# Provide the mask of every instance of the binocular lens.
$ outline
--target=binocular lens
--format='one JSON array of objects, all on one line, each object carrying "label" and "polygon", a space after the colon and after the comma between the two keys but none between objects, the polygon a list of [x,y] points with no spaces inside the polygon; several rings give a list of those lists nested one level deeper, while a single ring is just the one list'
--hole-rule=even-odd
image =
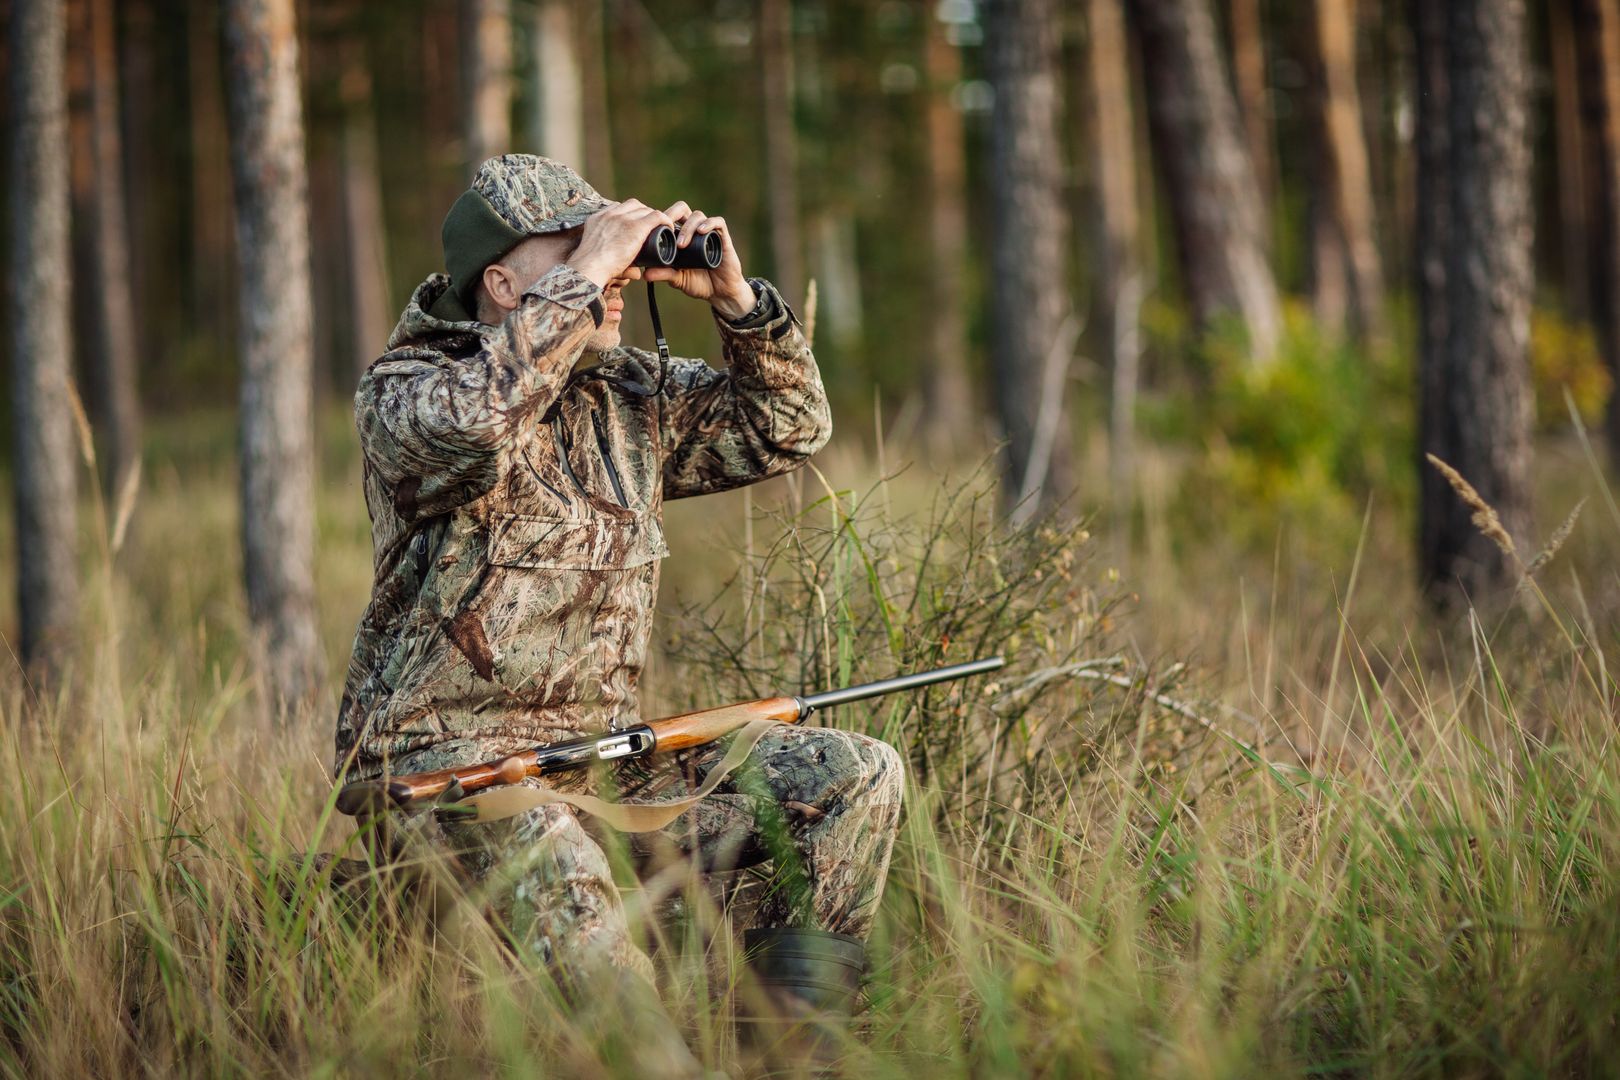
[{"label": "binocular lens", "polygon": [[642,249],[633,265],[639,267],[658,267],[671,265],[675,261],[677,250],[676,235],[670,227],[661,225],[651,231],[644,242]]},{"label": "binocular lens", "polygon": [[668,226],[659,226],[650,232],[633,266],[645,268],[673,266],[679,268],[716,269],[722,261],[724,249],[721,237],[713,232],[696,236],[686,248],[678,248],[676,232]]},{"label": "binocular lens", "polygon": [[723,255],[723,241],[718,233],[710,232],[694,238],[694,242],[677,257],[677,265],[688,265],[681,262],[682,256],[695,257],[695,261],[688,264],[697,267],[715,269],[720,265]]}]

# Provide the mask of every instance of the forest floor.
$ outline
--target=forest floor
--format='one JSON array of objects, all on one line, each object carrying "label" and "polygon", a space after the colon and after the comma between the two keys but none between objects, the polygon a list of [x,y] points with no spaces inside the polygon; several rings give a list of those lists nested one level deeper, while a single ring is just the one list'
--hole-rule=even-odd
[{"label": "forest floor", "polygon": [[[650,715],[1004,651],[1005,674],[821,719],[890,738],[912,761],[909,809],[872,947],[865,1006],[842,1068],[858,1076],[1600,1073],[1613,1068],[1620,1029],[1620,754],[1616,753],[1620,513],[1575,441],[1544,446],[1538,495],[1548,537],[1581,496],[1589,500],[1571,538],[1506,610],[1436,625],[1411,586],[1410,512],[1377,497],[1360,509],[1360,532],[1305,519],[1279,525],[1207,491],[1190,501],[1174,457],[1148,453],[1131,544],[1105,525],[1011,532],[995,524],[989,469],[940,476],[901,453],[830,452],[793,480],[666,508],[671,548],[644,701]],[[351,438],[334,416],[323,448],[318,581],[330,687],[316,707],[277,722],[265,714],[246,657],[229,426],[202,422],[156,426],[128,540],[111,552],[117,509],[86,502],[86,622],[70,681],[41,692],[9,666],[0,686],[11,781],[0,795],[0,1066],[7,1075],[598,1075],[622,1072],[625,1018],[589,1019],[565,1006],[544,972],[510,958],[488,926],[436,934],[409,897],[334,891],[314,851],[353,853],[352,827],[330,805],[331,722],[350,639],[370,584],[370,545]],[[726,1019],[739,970],[724,919],[698,882],[626,891],[671,1009],[710,1068],[746,1072]],[[1082,490],[1103,490],[1101,464],[1087,466]]]}]

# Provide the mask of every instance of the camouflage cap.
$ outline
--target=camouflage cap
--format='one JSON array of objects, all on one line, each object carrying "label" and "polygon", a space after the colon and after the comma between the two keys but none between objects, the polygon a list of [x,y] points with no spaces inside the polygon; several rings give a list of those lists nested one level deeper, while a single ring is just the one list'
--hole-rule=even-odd
[{"label": "camouflage cap", "polygon": [[461,195],[446,216],[441,234],[446,269],[451,279],[451,288],[433,305],[432,316],[462,322],[474,317],[474,291],[484,269],[525,238],[572,228],[611,204],[569,167],[547,158],[524,154],[507,154],[483,162],[469,190]]}]

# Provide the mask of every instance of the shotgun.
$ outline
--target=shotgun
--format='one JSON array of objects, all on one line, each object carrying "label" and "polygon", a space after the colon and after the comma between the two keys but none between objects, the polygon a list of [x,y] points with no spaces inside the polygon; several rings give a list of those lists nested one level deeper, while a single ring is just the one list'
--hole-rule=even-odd
[{"label": "shotgun", "polygon": [[762,699],[658,719],[621,731],[527,748],[502,759],[436,771],[350,782],[341,789],[335,803],[340,812],[351,816],[389,808],[402,809],[455,801],[475,792],[592,764],[684,750],[715,741],[755,720],[771,720],[797,724],[821,709],[993,671],[1004,666],[1004,658],[997,656],[802,697],[784,696]]}]

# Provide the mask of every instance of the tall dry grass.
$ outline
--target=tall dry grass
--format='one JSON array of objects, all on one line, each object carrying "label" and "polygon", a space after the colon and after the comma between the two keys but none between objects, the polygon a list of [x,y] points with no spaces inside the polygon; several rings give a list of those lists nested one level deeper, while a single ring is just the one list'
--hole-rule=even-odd
[{"label": "tall dry grass", "polygon": [[[1002,527],[982,479],[937,480],[916,467],[884,482],[875,462],[852,455],[770,490],[669,508],[675,546],[647,691],[651,713],[778,688],[813,687],[996,650],[1014,661],[1004,676],[827,717],[896,740],[913,763],[909,811],[874,941],[866,1007],[843,1067],[850,1075],[1602,1073],[1612,1068],[1620,985],[1620,762],[1614,747],[1619,596],[1608,521],[1583,521],[1539,574],[1533,602],[1441,630],[1422,622],[1405,579],[1400,522],[1376,506],[1344,566],[1307,565],[1285,535],[1271,552],[1244,552],[1150,519],[1144,529],[1174,542],[1136,551],[1125,576],[1084,532]],[[158,433],[129,543],[112,560],[109,523],[87,562],[88,614],[71,674],[54,689],[0,677],[10,781],[0,793],[0,1057],[6,1074],[591,1075],[623,1073],[636,1021],[574,1008],[476,922],[454,937],[433,932],[409,896],[334,888],[316,851],[343,853],[353,834],[329,802],[330,702],[275,726],[262,713],[244,655],[227,438],[195,426]],[[664,881],[687,901],[673,920],[654,889],[627,893],[673,1011],[711,1068],[744,1069],[725,1018],[736,967],[723,920],[692,882]],[[333,422],[320,510],[322,624],[336,671],[369,582],[365,523],[342,424]],[[1553,501],[1597,487],[1578,459],[1554,455]]]}]

